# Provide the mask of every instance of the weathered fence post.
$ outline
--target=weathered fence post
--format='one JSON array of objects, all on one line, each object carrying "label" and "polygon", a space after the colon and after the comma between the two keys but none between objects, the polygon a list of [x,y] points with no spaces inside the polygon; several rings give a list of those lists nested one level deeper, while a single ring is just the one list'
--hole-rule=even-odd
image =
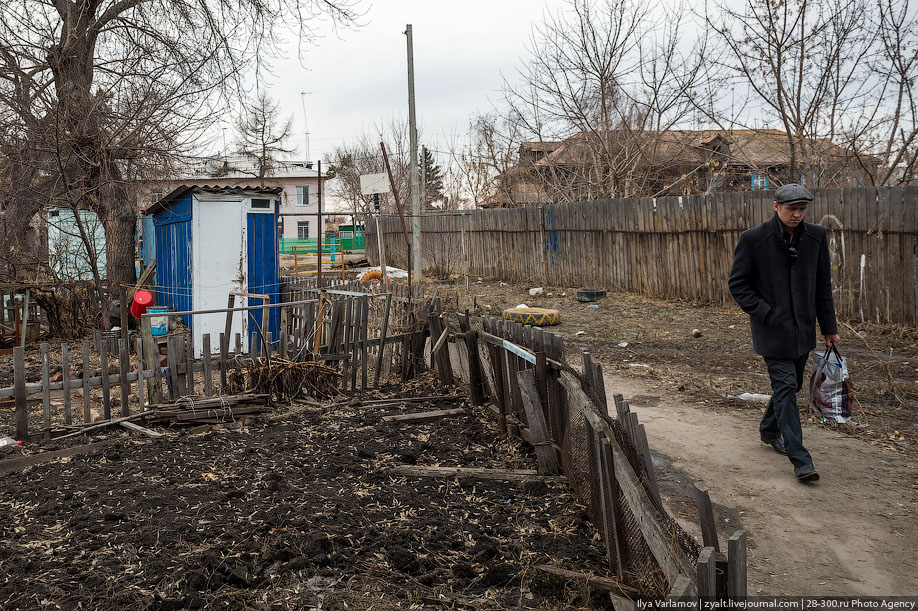
[{"label": "weathered fence post", "polygon": [[[384,356],[386,351],[386,341],[392,298],[392,294],[390,291],[386,296],[384,308],[384,313],[381,328],[377,358],[376,363],[376,370],[374,376],[374,388],[378,388],[384,360]],[[386,278],[384,270],[383,275],[383,281]]]},{"label": "weathered fence post", "polygon": [[25,377],[24,348],[20,346],[16,346],[13,350],[14,364],[14,397],[15,405],[16,439],[24,442],[28,441],[29,433],[28,412],[25,387]]},{"label": "weathered fence post", "polygon": [[597,430],[596,434],[599,448],[603,516],[607,541],[606,546],[610,565],[614,563],[614,569],[620,580],[624,577],[626,562],[626,539],[622,521],[623,517],[619,496],[619,490],[615,472],[614,458],[609,441],[603,432]]},{"label": "weathered fence post", "polygon": [[697,505],[699,513],[699,517],[702,533],[703,543],[705,547],[713,547],[716,553],[720,551],[715,522],[712,506],[708,490],[703,484],[695,483]]},{"label": "weathered fence post", "polygon": [[[159,354],[155,347],[152,335],[151,319],[148,317],[142,317],[141,322],[141,328],[143,347],[143,354],[147,369],[154,370],[160,370],[160,363]],[[158,404],[162,402],[162,392],[161,385],[156,383],[156,376],[147,380],[147,393],[150,403],[154,404]]]},{"label": "weathered fence post", "polygon": [[727,582],[727,595],[730,600],[744,600],[747,595],[747,560],[746,531],[738,530],[728,539]]},{"label": "weathered fence post", "polygon": [[517,381],[520,389],[521,397],[529,427],[530,441],[536,452],[540,472],[544,474],[553,475],[560,473],[560,469],[545,421],[543,408],[538,395],[535,380],[535,372],[531,369],[523,369],[517,375]]},{"label": "weathered fence post", "polygon": [[61,354],[62,368],[61,370],[63,390],[64,410],[65,425],[72,425],[71,400],[70,375],[69,352],[69,348],[67,343],[63,343],[61,347]]},{"label": "weathered fence post", "polygon": [[88,340],[84,340],[82,344],[82,380],[83,396],[82,400],[83,416],[83,423],[88,424],[91,420],[91,402],[90,384],[89,379],[91,375],[90,364],[90,344]]},{"label": "weathered fence post", "polygon": [[129,398],[130,394],[130,383],[128,376],[130,371],[129,346],[128,341],[123,333],[123,337],[119,341],[119,367],[120,393],[122,405],[122,416],[130,416]]},{"label": "weathered fence post", "polygon": [[46,439],[50,439],[51,427],[50,395],[49,362],[49,344],[44,342],[40,345],[41,353],[42,398],[42,411],[43,419],[42,436]]},{"label": "weathered fence post", "polygon": [[716,599],[718,595],[716,588],[716,578],[715,551],[713,547],[704,547],[699,554],[697,561],[697,587],[699,596],[702,601],[710,601]]}]

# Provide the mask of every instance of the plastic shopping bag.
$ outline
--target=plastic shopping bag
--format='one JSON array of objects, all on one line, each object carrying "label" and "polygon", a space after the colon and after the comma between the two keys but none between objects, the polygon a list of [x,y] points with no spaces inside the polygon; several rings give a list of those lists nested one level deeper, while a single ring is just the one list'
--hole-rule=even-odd
[{"label": "plastic shopping bag", "polygon": [[810,395],[811,403],[825,419],[841,423],[849,422],[851,414],[851,403],[853,399],[853,386],[850,380],[846,359],[840,355],[834,346],[823,354],[818,353],[814,354],[814,369],[810,379]]}]

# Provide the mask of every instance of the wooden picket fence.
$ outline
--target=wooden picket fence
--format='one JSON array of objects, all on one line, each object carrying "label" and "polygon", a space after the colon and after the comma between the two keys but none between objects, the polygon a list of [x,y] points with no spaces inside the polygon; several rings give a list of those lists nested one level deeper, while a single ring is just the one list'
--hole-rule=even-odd
[{"label": "wooden picket fence", "polygon": [[[15,437],[20,440],[61,437],[120,422],[141,419],[155,411],[175,408],[179,403],[200,408],[221,407],[223,414],[232,414],[231,406],[246,399],[232,394],[230,374],[275,357],[296,362],[317,361],[335,368],[340,374],[340,390],[366,389],[380,384],[380,375],[398,372],[404,380],[423,370],[421,353],[428,328],[416,313],[423,310],[423,290],[410,292],[399,286],[384,294],[364,293],[358,284],[327,280],[320,289],[313,278],[288,282],[283,293],[288,300],[275,304],[221,309],[229,316],[238,311],[280,309],[281,331],[279,339],[266,334],[266,342],[260,342],[254,333],[247,353],[243,353],[241,333],[202,336],[201,357],[196,360],[191,335],[182,329],[157,338],[152,335],[149,313],[141,318],[141,330],[129,337],[127,331],[99,334],[94,341],[84,340],[73,356],[71,345],[63,342],[53,360],[60,364],[61,380],[51,382],[52,356],[49,343],[41,343],[41,371],[39,380],[27,380],[24,348],[16,346],[13,351],[13,387],[0,388],[0,400],[12,397],[15,405]],[[41,404],[41,425],[36,434],[30,422],[30,408]],[[92,389],[101,389],[101,399],[93,401]],[[52,402],[51,393],[61,391],[61,400]],[[204,311],[168,314],[193,316]],[[372,381],[367,378],[371,364],[375,375]],[[41,398],[28,398],[41,392]]]},{"label": "wooden picket fence", "polygon": [[444,383],[457,383],[467,388],[472,403],[486,407],[496,416],[501,434],[519,435],[534,447],[540,472],[547,475],[564,473],[578,500],[586,506],[606,548],[610,572],[617,577],[622,596],[667,597],[697,604],[697,600],[739,600],[746,597],[746,531],[738,530],[729,537],[726,550],[722,553],[707,488],[695,486],[704,546],[700,546],[667,513],[662,502],[643,425],[620,394],[613,395],[614,413],[610,414],[601,368],[586,351],[581,353],[581,371],[576,371],[566,361],[562,339],[538,328],[482,317],[479,329],[467,315],[458,315],[458,329],[451,329],[435,300],[428,315],[431,334],[430,364]]},{"label": "wooden picket fence", "polygon": [[[659,298],[718,304],[733,303],[726,283],[740,233],[773,217],[772,191],[749,191],[678,197],[618,199],[515,209],[476,210],[458,214],[425,216],[419,219],[422,236],[422,256],[427,272],[445,276],[449,272],[548,286],[570,286],[632,292]],[[918,327],[918,186],[816,190],[807,220],[824,225],[829,233],[835,304],[839,317]],[[406,266],[403,241],[398,217],[382,217],[379,222],[389,265]],[[377,224],[368,222],[366,253],[371,262],[378,262]]]},{"label": "wooden picket fence", "polygon": [[29,288],[20,290],[16,285],[0,284],[0,337],[4,338],[4,343],[9,346],[14,344],[23,345],[28,341],[32,341],[38,337],[43,317],[43,312],[37,303],[31,299],[31,293]]},{"label": "wooden picket fence", "polygon": [[[35,341],[41,333],[48,329],[48,316],[36,300],[35,293],[52,291],[58,295],[68,294],[75,297],[81,305],[86,321],[102,321],[102,304],[109,291],[108,283],[102,282],[102,295],[92,281],[66,281],[57,282],[0,283],[0,336],[6,346],[21,345]],[[2,353],[8,353],[9,348],[5,348]]]}]

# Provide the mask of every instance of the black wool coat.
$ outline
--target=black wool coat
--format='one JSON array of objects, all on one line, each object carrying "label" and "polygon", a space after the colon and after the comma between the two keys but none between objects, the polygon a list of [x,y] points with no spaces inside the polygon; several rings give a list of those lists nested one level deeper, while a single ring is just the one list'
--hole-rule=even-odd
[{"label": "black wool coat", "polygon": [[793,260],[783,236],[783,227],[776,213],[771,220],[742,233],[735,251],[733,266],[729,278],[729,289],[736,302],[750,317],[754,351],[759,355],[772,358],[797,358],[811,351],[816,345],[816,321],[823,335],[838,333],[832,294],[830,261],[826,231],[821,225],[802,222],[797,245],[797,259]]}]

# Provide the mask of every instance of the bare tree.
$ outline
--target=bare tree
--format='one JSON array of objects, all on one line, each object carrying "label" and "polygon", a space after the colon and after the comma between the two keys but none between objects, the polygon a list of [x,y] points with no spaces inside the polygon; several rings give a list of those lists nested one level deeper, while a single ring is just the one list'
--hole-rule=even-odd
[{"label": "bare tree", "polygon": [[[918,18],[907,1],[878,0],[873,18],[877,26],[877,52],[868,64],[876,84],[862,113],[844,128],[845,141],[875,185],[918,184]],[[876,158],[879,163],[874,163],[871,158]]]},{"label": "bare tree", "polygon": [[238,152],[255,160],[256,177],[263,188],[265,176],[272,170],[274,161],[279,154],[291,153],[294,149],[285,147],[285,143],[292,134],[292,115],[283,123],[280,117],[278,105],[265,92],[260,92],[252,103],[246,105],[236,125],[238,133]]},{"label": "bare tree", "polygon": [[511,208],[516,205],[512,176],[517,163],[521,136],[517,123],[504,120],[495,113],[478,115],[471,122],[464,142],[460,145],[454,143],[449,146],[451,161],[449,167],[448,191],[469,199],[473,206],[483,206],[498,205]]},{"label": "bare tree", "polygon": [[652,17],[649,5],[627,0],[571,0],[564,10],[549,16],[534,32],[530,56],[520,75],[523,85],[507,85],[505,117],[533,142],[565,141],[563,147],[538,155],[527,170],[551,202],[652,194],[662,185],[667,166],[681,159],[674,149],[683,145],[680,140],[666,139],[665,135],[689,117],[693,110],[691,94],[703,72],[704,40],[699,41],[690,51],[685,51],[685,37],[678,6],[663,22]]},{"label": "bare tree", "polygon": [[882,184],[914,178],[914,145],[917,134],[914,85],[918,70],[915,15],[908,9],[908,0],[749,0],[740,11],[720,4],[705,19],[717,34],[725,52],[722,65],[749,94],[745,109],[760,120],[782,128],[790,157],[780,181],[803,181],[815,187],[846,183],[851,168],[860,165],[867,183]]},{"label": "bare tree", "polygon": [[95,210],[105,225],[108,282],[131,281],[134,275],[134,238],[137,214],[130,184],[202,144],[209,127],[242,87],[245,75],[276,48],[275,23],[289,23],[298,28],[301,40],[312,40],[317,19],[328,19],[335,25],[352,23],[356,17],[355,0],[21,0],[0,4],[0,132],[10,137],[2,151],[3,171],[11,180],[4,182],[3,259],[14,263],[23,245],[15,239],[38,209],[50,203],[65,202],[70,208]]},{"label": "bare tree", "polygon": [[[408,124],[406,120],[393,117],[385,123],[378,123],[372,131],[365,131],[355,143],[339,146],[331,153],[330,170],[335,173],[335,178],[328,187],[332,193],[349,204],[354,215],[374,212],[374,201],[372,196],[362,195],[360,188],[360,175],[386,173],[380,143],[385,143],[390,165],[394,176],[399,201],[405,206],[410,199],[410,153]],[[394,194],[380,195],[380,207],[383,214],[397,214]]]}]

